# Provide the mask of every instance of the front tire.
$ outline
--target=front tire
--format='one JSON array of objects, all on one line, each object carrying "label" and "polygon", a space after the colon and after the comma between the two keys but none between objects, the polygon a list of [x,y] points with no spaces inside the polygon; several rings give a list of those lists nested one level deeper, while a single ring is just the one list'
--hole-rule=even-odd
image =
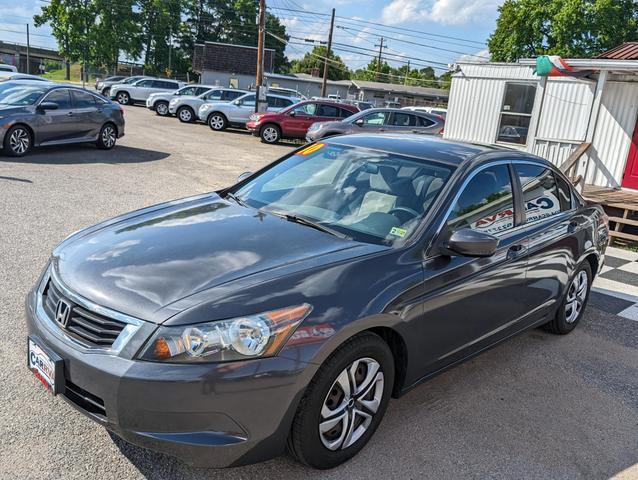
[{"label": "front tire", "polygon": [[115,126],[111,123],[107,123],[101,128],[96,144],[97,148],[104,150],[108,150],[112,149],[115,145],[117,141],[117,130]]},{"label": "front tire", "polygon": [[280,141],[281,137],[281,129],[276,125],[272,124],[268,124],[263,126],[260,132],[260,138],[263,143],[274,144]]},{"label": "front tire", "polygon": [[14,157],[21,157],[27,154],[32,149],[33,139],[30,131],[26,126],[20,125],[15,125],[6,132],[3,143],[4,152],[8,155]]},{"label": "front tire", "polygon": [[117,102],[123,105],[129,105],[131,102],[130,95],[126,92],[119,92],[116,94],[116,98]]},{"label": "front tire", "polygon": [[169,114],[169,106],[168,102],[161,101],[156,103],[155,107],[155,111],[157,115],[162,116],[168,116]]},{"label": "front tire", "polygon": [[571,332],[581,320],[585,310],[589,297],[592,281],[592,271],[589,263],[586,259],[576,268],[575,272],[571,278],[566,292],[554,319],[543,326],[545,330],[555,334],[559,334],[563,335]]},{"label": "front tire", "polygon": [[394,378],[394,361],[389,347],[378,335],[366,331],[350,339],[331,355],[320,368],[308,387],[297,409],[288,441],[288,451],[301,463],[320,469],[333,468],[355,456],[367,443],[379,425],[386,410],[391,394]]},{"label": "front tire", "polygon": [[215,131],[221,131],[227,128],[228,124],[228,121],[224,115],[220,113],[215,112],[210,114],[207,122],[210,128]]},{"label": "front tire", "polygon": [[177,115],[180,121],[184,123],[191,123],[194,121],[195,115],[193,111],[190,107],[185,106],[181,107],[177,110]]}]

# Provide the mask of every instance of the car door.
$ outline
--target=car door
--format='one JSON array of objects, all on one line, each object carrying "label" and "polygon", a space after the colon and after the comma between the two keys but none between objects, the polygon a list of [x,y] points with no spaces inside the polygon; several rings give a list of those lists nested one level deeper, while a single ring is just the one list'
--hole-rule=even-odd
[{"label": "car door", "polygon": [[150,94],[157,90],[152,89],[154,80],[150,79],[145,79],[139,81],[129,89],[130,93],[132,99],[138,101],[146,100]]},{"label": "car door", "polygon": [[313,102],[305,102],[293,108],[286,114],[281,122],[282,131],[284,135],[292,137],[297,137],[301,138],[305,136],[307,131],[311,124],[320,121],[316,114],[318,109],[318,104]]},{"label": "car door", "polygon": [[248,120],[250,116],[255,110],[255,106],[256,96],[253,94],[241,98],[241,99],[231,103],[231,107],[233,107],[229,109],[229,119],[231,123],[241,124],[245,124]]},{"label": "car door", "polygon": [[51,90],[40,102],[53,103],[57,105],[57,109],[44,111],[38,108],[37,115],[37,121],[38,127],[36,130],[37,142],[40,144],[54,142],[61,142],[76,139],[80,128],[73,110],[69,88]]},{"label": "car door", "polygon": [[73,112],[75,117],[78,130],[78,137],[93,137],[97,138],[97,135],[102,126],[104,116],[100,107],[96,104],[95,97],[89,93],[84,91],[72,89],[70,92],[72,101]]},{"label": "car door", "polygon": [[319,104],[318,107],[317,115],[319,118],[315,121],[319,122],[336,121],[341,120],[340,109],[336,105],[326,104]]},{"label": "car door", "polygon": [[386,130],[386,127],[390,120],[390,113],[383,111],[378,111],[370,113],[358,118],[354,123],[358,126],[364,131],[368,133],[375,132],[382,132]]},{"label": "car door", "polygon": [[514,166],[522,188],[522,199],[525,210],[525,220],[529,245],[529,260],[526,295],[532,298],[537,309],[534,315],[536,320],[553,313],[553,307],[565,290],[571,273],[575,268],[581,247],[586,241],[583,227],[589,222],[588,218],[577,213],[576,203],[572,196],[571,189],[564,178],[548,166],[532,163],[516,162]]},{"label": "car door", "polygon": [[415,133],[417,126],[417,119],[415,115],[407,111],[403,112],[392,112],[390,122],[385,128],[388,132],[397,133]]},{"label": "car door", "polygon": [[[509,162],[498,162],[478,167],[467,175],[438,222],[440,233],[436,236],[424,262],[424,287],[423,316],[414,333],[422,340],[423,355],[420,360],[425,371],[433,372],[473,354],[522,328],[529,305],[526,286],[527,246],[525,227],[521,223],[521,209],[517,185]],[[495,254],[488,257],[472,257],[448,254],[443,248],[452,233],[463,228],[494,235],[499,241]],[[414,188],[426,204],[444,183],[440,179],[427,177]]]}]

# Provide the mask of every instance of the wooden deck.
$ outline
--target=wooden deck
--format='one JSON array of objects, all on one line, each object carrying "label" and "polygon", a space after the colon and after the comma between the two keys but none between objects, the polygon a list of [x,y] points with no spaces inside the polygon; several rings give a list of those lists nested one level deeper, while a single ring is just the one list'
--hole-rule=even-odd
[{"label": "wooden deck", "polygon": [[582,194],[586,199],[603,205],[609,217],[610,229],[610,235],[613,241],[621,243],[627,243],[638,244],[638,191],[615,189],[585,185]]}]

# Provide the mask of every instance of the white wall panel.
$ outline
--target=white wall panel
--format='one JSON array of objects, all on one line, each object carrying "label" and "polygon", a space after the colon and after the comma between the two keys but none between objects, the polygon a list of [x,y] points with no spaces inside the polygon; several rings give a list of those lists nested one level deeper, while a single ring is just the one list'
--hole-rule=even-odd
[{"label": "white wall panel", "polygon": [[594,96],[595,82],[582,80],[564,79],[549,79],[546,86],[545,95],[541,111],[537,137],[543,139],[552,140],[581,142],[585,140],[589,115]]}]

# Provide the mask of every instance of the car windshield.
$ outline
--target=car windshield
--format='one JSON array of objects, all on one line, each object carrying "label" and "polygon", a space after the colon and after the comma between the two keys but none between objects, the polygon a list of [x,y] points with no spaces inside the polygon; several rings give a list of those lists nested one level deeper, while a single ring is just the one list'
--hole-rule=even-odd
[{"label": "car windshield", "polygon": [[49,89],[46,87],[36,83],[32,85],[29,85],[10,83],[0,84],[0,105],[13,105],[17,106],[24,105],[32,105]]},{"label": "car windshield", "polygon": [[288,217],[297,217],[356,240],[371,243],[389,245],[408,237],[417,227],[435,200],[451,173],[451,167],[432,161],[411,158],[393,154],[346,146],[319,143],[315,143],[276,164],[233,192],[237,201],[266,212]]}]

